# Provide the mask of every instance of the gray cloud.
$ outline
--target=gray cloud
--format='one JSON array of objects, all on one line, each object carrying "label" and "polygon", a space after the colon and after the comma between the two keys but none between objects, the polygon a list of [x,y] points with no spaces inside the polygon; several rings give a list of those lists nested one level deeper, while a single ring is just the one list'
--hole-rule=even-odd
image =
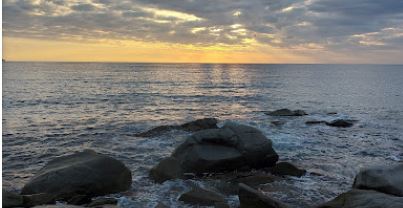
[{"label": "gray cloud", "polygon": [[170,42],[171,43],[190,43],[204,45],[219,44],[228,44],[247,45],[247,39],[254,39],[259,43],[281,48],[295,48],[337,50],[351,50],[358,51],[367,49],[376,50],[403,50],[402,38],[403,18],[403,1],[393,0],[312,0],[308,1],[298,0],[182,0],[124,0],[120,1],[102,0],[94,0],[90,3],[62,0],[43,0],[38,3],[26,0],[4,0],[3,5],[3,32],[5,36],[51,39],[74,39],[78,40],[104,38]]}]

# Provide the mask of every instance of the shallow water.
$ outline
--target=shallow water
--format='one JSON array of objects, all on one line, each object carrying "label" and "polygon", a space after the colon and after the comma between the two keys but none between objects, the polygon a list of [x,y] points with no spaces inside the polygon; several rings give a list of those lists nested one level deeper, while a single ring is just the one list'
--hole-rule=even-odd
[{"label": "shallow water", "polygon": [[[176,199],[182,192],[202,182],[190,180],[168,181],[161,185],[154,184],[148,178],[148,170],[162,158],[168,155],[189,134],[178,130],[156,138],[135,138],[134,134],[158,125],[179,123],[205,117],[217,117],[223,122],[232,120],[259,128],[272,140],[281,160],[290,161],[314,173],[300,178],[289,177],[282,181],[265,185],[260,189],[270,195],[296,207],[306,207],[322,203],[349,189],[355,174],[364,166],[403,162],[403,66],[399,65],[225,65],[193,64],[131,64],[85,63],[3,63],[3,186],[19,190],[39,168],[52,158],[88,148],[110,155],[122,161],[133,171],[132,191],[120,198],[119,205],[123,207],[153,207],[159,200],[173,207],[184,207]],[[315,119],[332,120],[338,118],[347,118],[359,120],[357,124],[350,128],[341,129],[320,125],[306,126],[305,121]],[[306,110],[311,115],[295,118],[276,118],[265,115],[264,111],[285,108]],[[270,122],[280,120],[287,122],[278,128]],[[235,206],[238,202],[236,196],[229,196],[228,201]],[[338,114],[328,115],[331,111]]]}]

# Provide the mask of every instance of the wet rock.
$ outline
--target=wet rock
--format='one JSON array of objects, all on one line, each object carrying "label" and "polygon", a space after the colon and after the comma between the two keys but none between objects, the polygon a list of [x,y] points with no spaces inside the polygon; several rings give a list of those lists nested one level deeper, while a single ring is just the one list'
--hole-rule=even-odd
[{"label": "wet rock", "polygon": [[301,177],[302,176],[306,173],[306,170],[300,169],[294,165],[288,162],[278,162],[272,169],[271,167],[271,172],[276,175],[278,175],[285,176],[285,175]]},{"label": "wet rock", "polygon": [[201,130],[218,128],[217,126],[218,120],[214,118],[202,118],[204,119],[199,119],[179,125],[169,125],[159,126],[151,129],[145,132],[135,134],[136,137],[153,137],[158,136],[170,131],[175,130],[181,130],[185,131],[194,132]]},{"label": "wet rock", "polygon": [[151,169],[150,172],[150,178],[157,182],[157,183],[161,183],[167,180],[175,179],[184,177],[184,174],[182,169],[178,160],[172,157],[168,157],[159,162],[159,164]]},{"label": "wet rock", "polygon": [[353,187],[360,189],[372,189],[381,192],[398,196],[403,197],[403,164],[400,164],[387,167],[375,167],[362,170],[358,173],[354,181]]},{"label": "wet rock", "polygon": [[223,202],[217,202],[214,204],[214,208],[230,208],[230,207],[227,203]]},{"label": "wet rock", "polygon": [[341,119],[338,119],[334,120],[330,122],[326,122],[326,125],[334,127],[340,127],[345,128],[353,126],[355,122],[354,120]]},{"label": "wet rock", "polygon": [[310,121],[306,121],[305,124],[308,125],[313,125],[326,123],[326,121],[316,120],[308,120]]},{"label": "wet rock", "polygon": [[254,175],[243,177],[238,178],[233,181],[237,183],[237,184],[242,183],[252,187],[256,187],[262,184],[265,184],[273,182],[278,179],[275,176],[267,174],[256,174],[258,175]]},{"label": "wet rock", "polygon": [[239,183],[239,194],[238,194],[240,202],[240,208],[287,208],[285,207],[287,206],[280,202],[269,197],[264,195],[256,190],[246,185],[241,183],[240,185]]},{"label": "wet rock", "polygon": [[216,203],[219,202],[223,202],[225,201],[223,196],[222,195],[212,191],[203,189],[198,187],[196,187],[190,191],[185,193],[180,196],[179,200],[184,202],[187,204],[197,205],[206,206],[212,206]]},{"label": "wet rock", "polygon": [[42,168],[22,189],[22,194],[26,195],[39,194],[48,194],[56,200],[67,201],[71,201],[81,203],[95,196],[99,196],[124,191],[130,188],[131,184],[131,172],[123,163],[108,156],[102,155],[90,150],[85,151],[57,158],[51,161]]},{"label": "wet rock", "polygon": [[318,206],[318,208],[403,208],[403,197],[398,197],[391,195],[389,195],[371,190],[364,190],[354,189],[350,191],[340,195],[334,199],[322,205]]},{"label": "wet rock", "polygon": [[23,196],[24,200],[24,205],[29,207],[39,205],[50,204],[54,204],[56,199],[54,195],[45,193],[38,193],[40,194],[25,195]]},{"label": "wet rock", "polygon": [[205,118],[201,119],[198,119],[194,121],[189,122],[181,125],[181,128],[187,131],[194,132],[206,129],[213,129],[218,128],[217,126],[218,120],[215,118]]},{"label": "wet rock", "polygon": [[99,207],[105,205],[116,205],[118,201],[117,200],[116,198],[110,198],[102,197],[104,198],[100,198],[92,200],[87,206],[88,207]]},{"label": "wet rock", "polygon": [[11,192],[3,189],[2,192],[2,204],[3,208],[19,207],[23,207],[23,202],[24,204],[23,198],[21,195],[14,193]]},{"label": "wet rock", "polygon": [[232,123],[228,123],[219,129],[210,129],[196,132],[177,148],[171,155],[179,161],[184,172],[200,173],[211,172],[219,172],[236,170],[245,166],[252,168],[257,168],[273,166],[278,159],[277,153],[273,150],[271,140],[267,139],[259,130],[249,126]]},{"label": "wet rock", "polygon": [[274,120],[276,121],[271,121],[271,125],[272,123],[273,125],[278,127],[283,126],[286,122],[287,121]]},{"label": "wet rock", "polygon": [[301,116],[308,115],[305,111],[301,110],[297,110],[283,109],[279,109],[281,110],[277,110],[265,113],[266,114],[272,116]]}]

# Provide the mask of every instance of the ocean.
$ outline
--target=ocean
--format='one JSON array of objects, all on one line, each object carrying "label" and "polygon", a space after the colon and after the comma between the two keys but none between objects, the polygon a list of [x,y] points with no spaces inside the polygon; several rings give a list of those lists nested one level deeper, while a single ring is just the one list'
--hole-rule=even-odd
[{"label": "ocean", "polygon": [[[227,121],[234,121],[258,128],[271,140],[282,161],[289,161],[308,171],[307,175],[300,178],[292,177],[266,185],[261,190],[273,197],[296,207],[307,207],[322,203],[351,188],[355,174],[363,167],[374,165],[399,163],[403,161],[403,65],[303,65],[193,64],[111,63],[55,63],[7,62],[3,65],[2,129],[3,167],[3,187],[19,190],[40,168],[53,158],[85,149],[93,149],[121,160],[132,170],[133,178],[132,190],[119,198],[119,205],[123,207],[154,207],[159,201],[176,208],[185,206],[176,200],[179,195],[201,181],[191,180],[175,180],[156,185],[148,177],[148,170],[171,153],[190,133],[179,131],[173,131],[153,138],[138,138],[135,134],[160,125],[178,124],[200,118],[209,117],[219,118],[221,125]],[[339,118],[359,120],[352,128],[337,128],[324,125],[305,125],[308,120],[333,120]],[[301,109],[307,112],[308,116],[280,118],[268,116],[264,112],[283,108]],[[235,207],[238,201],[236,196],[228,196],[227,201]],[[273,121],[280,121],[283,125],[272,125]]]}]

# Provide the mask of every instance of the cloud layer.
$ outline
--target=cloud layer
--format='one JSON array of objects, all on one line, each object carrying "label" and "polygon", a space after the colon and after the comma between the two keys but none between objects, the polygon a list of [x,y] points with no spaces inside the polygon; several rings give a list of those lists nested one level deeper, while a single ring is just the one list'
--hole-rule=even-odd
[{"label": "cloud layer", "polygon": [[403,1],[397,0],[293,0],[143,0],[123,0],[119,1],[105,0],[88,0],[84,1],[64,0],[4,0],[3,5],[3,32],[5,36],[12,37],[35,38],[53,40],[70,40],[81,41],[103,39],[151,41],[208,46],[220,44],[229,45],[245,46],[255,44],[304,52],[304,50],[351,51],[388,51],[403,52]]}]

